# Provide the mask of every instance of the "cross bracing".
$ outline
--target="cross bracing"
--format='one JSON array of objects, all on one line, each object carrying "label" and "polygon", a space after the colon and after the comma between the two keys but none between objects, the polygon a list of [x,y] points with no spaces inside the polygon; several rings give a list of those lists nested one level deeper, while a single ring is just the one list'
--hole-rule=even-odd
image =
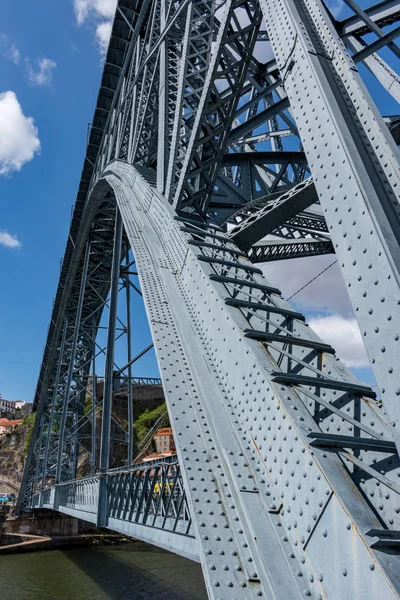
[{"label": "cross bracing", "polygon": [[[156,0],[141,2],[119,1],[63,264],[35,400],[37,415],[19,505],[53,508],[129,534],[201,561],[210,598],[399,597],[398,540],[399,523],[398,397],[399,247],[397,116],[381,117],[361,78],[364,64],[383,91],[396,98],[399,78],[394,69],[399,5],[388,1],[366,9],[349,0],[344,18],[339,22],[320,1]],[[379,395],[357,381],[338,359],[333,348],[315,335],[301,314],[284,301],[279,290],[251,263],[334,252],[337,256],[365,342],[379,389]],[[154,346],[178,451],[169,464],[132,465],[134,433],[132,414],[132,365]],[[144,301],[152,338],[132,354],[136,315],[129,310],[131,293]],[[122,385],[129,419],[124,424],[114,410]],[[93,391],[99,367],[104,373],[104,392],[101,398]]]}]

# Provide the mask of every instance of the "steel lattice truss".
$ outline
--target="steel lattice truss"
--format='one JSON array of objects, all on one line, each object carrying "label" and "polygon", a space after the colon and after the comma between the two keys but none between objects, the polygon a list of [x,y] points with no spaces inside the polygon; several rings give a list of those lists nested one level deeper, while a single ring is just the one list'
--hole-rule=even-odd
[{"label": "steel lattice truss", "polygon": [[[320,0],[119,0],[53,311],[35,399],[36,418],[19,500],[20,508],[52,508],[131,535],[202,562],[209,598],[400,598],[400,488],[399,484],[400,402],[400,295],[399,116],[381,116],[360,75],[393,99],[400,100],[400,80],[394,68],[400,53],[398,46],[400,3],[387,0],[367,9],[347,0],[344,18],[339,21]],[[333,348],[318,337],[253,263],[323,254],[335,251],[381,394],[358,382],[338,359]],[[154,345],[178,453],[172,460],[135,465],[131,366]],[[130,348],[136,325],[130,310],[131,292],[143,297],[153,342],[135,356]],[[113,410],[120,389],[126,394],[127,423]],[[99,363],[104,371],[104,392],[100,398],[96,391]],[[121,340],[127,341],[122,362],[119,347]],[[121,465],[112,464],[118,453]]]}]

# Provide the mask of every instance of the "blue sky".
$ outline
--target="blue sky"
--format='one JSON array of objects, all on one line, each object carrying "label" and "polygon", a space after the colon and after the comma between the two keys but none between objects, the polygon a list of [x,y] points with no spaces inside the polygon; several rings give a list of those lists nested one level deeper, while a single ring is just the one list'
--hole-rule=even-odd
[{"label": "blue sky", "polygon": [[[101,52],[106,42],[115,0],[65,0],[59,3],[52,0],[21,0],[17,19],[14,4],[10,0],[2,5],[2,22],[0,28],[0,128],[11,128],[13,134],[11,158],[6,160],[0,144],[0,186],[2,207],[0,221],[0,390],[4,398],[31,400],[34,393],[59,273],[60,261],[64,253],[72,207],[75,201],[85,150],[87,128],[93,115],[101,73]],[[334,317],[353,323],[351,309],[336,266],[293,302],[312,319]],[[270,279],[281,285],[286,297],[335,259],[330,256],[313,259],[300,268],[291,266],[291,260],[281,265],[270,265],[266,270]],[[140,316],[134,338],[134,350],[138,351],[150,341],[141,306],[137,305]],[[381,92],[381,88],[373,84],[371,89],[386,115],[398,112],[397,104]],[[359,344],[356,349],[362,358],[352,366],[362,381],[374,382]],[[150,356],[136,370],[135,375],[150,376],[157,374],[154,358]],[[341,15],[338,0],[332,0],[340,17],[346,16],[345,9]],[[325,321],[332,330],[339,324]]]},{"label": "blue sky", "polygon": [[[88,21],[78,26],[71,1],[56,2],[49,0],[21,1],[17,19],[13,2],[3,2],[0,33],[7,37],[8,47],[2,43],[0,61],[1,83],[0,94],[9,90],[15,93],[24,115],[33,118],[42,150],[18,170],[0,178],[1,201],[0,230],[16,236],[22,245],[19,250],[0,245],[0,393],[6,398],[31,400],[34,392],[53,299],[59,275],[59,262],[64,253],[72,206],[75,201],[85,150],[87,126],[91,120],[95,105],[101,73],[101,59],[95,36],[94,23]],[[44,58],[52,61],[57,65],[50,70],[53,79],[47,83],[36,83],[29,80],[29,65],[35,73],[40,72],[38,61]],[[15,64],[7,55],[7,50],[14,44],[20,54],[19,64]]]}]

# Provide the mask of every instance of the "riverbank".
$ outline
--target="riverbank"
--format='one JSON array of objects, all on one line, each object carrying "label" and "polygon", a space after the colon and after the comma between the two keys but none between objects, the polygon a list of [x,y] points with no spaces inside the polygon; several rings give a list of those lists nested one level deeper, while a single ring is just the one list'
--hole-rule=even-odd
[{"label": "riverbank", "polygon": [[126,537],[121,535],[104,533],[96,534],[82,534],[70,536],[43,536],[13,533],[3,533],[1,536],[0,555],[25,553],[29,552],[69,548],[90,547],[97,547],[128,543],[132,543],[132,539]]}]

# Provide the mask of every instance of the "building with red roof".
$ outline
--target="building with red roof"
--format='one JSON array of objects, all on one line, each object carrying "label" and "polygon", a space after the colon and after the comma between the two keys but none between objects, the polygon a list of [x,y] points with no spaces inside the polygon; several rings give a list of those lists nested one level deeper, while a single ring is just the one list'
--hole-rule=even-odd
[{"label": "building with red roof", "polygon": [[0,435],[4,434],[10,431],[15,427],[21,423],[22,423],[22,419],[18,420],[10,420],[5,418],[1,418],[0,421]]},{"label": "building with red roof", "polygon": [[157,454],[170,453],[175,452],[176,448],[175,446],[174,439],[171,426],[170,427],[162,428],[158,430],[154,436],[154,441],[156,448]]}]

